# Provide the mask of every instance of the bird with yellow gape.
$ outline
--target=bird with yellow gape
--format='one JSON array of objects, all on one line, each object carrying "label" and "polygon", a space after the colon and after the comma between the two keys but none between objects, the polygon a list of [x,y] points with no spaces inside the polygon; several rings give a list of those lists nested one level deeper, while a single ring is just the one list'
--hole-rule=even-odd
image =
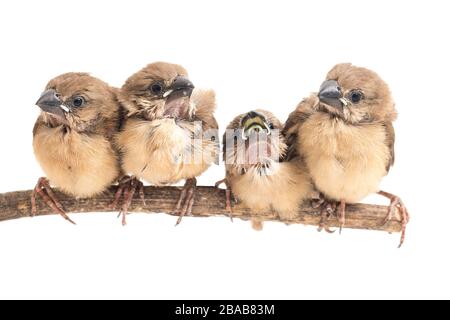
[{"label": "bird with yellow gape", "polygon": [[[183,216],[191,214],[195,198],[196,179],[218,160],[219,152],[218,124],[214,116],[216,102],[214,90],[196,88],[183,67],[176,64],[155,61],[128,78],[120,89],[111,87],[105,82],[86,73],[65,73],[51,80],[36,103],[42,109],[33,131],[33,146],[36,157],[46,176],[39,179],[32,195],[32,213],[36,214],[36,198],[39,197],[56,212],[73,223],[52,190],[52,186],[71,196],[78,198],[89,198],[105,191],[113,184],[118,184],[118,189],[111,206],[115,208],[122,197],[121,213],[123,225],[132,199],[137,191],[144,202],[143,181],[155,185],[170,185],[182,180],[186,181],[174,208],[179,224]],[[318,91],[300,102],[284,124],[267,109],[255,109],[239,115],[227,126],[223,136],[223,159],[225,166],[225,178],[218,182],[226,184],[226,207],[232,217],[232,200],[252,210],[252,227],[261,231],[263,220],[259,213],[269,210],[275,212],[287,224],[297,215],[299,206],[306,200],[321,211],[320,229],[332,232],[326,224],[330,214],[337,214],[341,228],[345,225],[346,204],[359,202],[371,193],[376,193],[389,199],[390,203],[384,223],[388,223],[397,209],[402,217],[401,246],[404,241],[409,214],[401,199],[392,193],[380,190],[379,184],[394,163],[395,132],[392,124],[398,116],[389,86],[373,71],[346,62],[332,67]]]}]

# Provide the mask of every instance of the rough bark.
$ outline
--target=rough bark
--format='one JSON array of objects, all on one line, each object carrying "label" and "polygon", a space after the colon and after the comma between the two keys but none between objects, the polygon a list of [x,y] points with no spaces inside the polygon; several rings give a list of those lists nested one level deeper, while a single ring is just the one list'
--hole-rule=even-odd
[{"label": "rough bark", "polygon": [[[391,232],[399,232],[401,228],[401,218],[397,211],[390,223],[383,226],[381,224],[386,215],[388,210],[386,206],[362,204],[347,205],[346,212],[346,221],[345,228],[376,230]],[[136,193],[130,208],[130,213],[166,213],[171,214],[179,195],[181,188],[177,187],[145,187],[145,194],[146,204],[144,205]],[[225,191],[217,188],[199,186],[196,191],[195,202],[193,209],[193,217],[229,216],[225,208]],[[112,201],[116,187],[112,187],[106,192],[91,199],[76,199],[55,190],[56,195],[67,212],[74,213],[101,212],[108,212],[112,210],[108,207]],[[31,216],[31,190],[26,191],[19,191],[0,194],[0,221],[29,217]],[[321,217],[317,210],[306,204],[300,208],[298,217],[294,220],[282,222],[319,226]],[[236,204],[233,208],[233,217],[245,220],[249,220],[252,216],[249,210]],[[43,203],[38,196],[37,203],[38,212],[36,216],[54,214],[52,210]],[[273,221],[280,221],[278,216],[271,212],[267,212],[264,216],[264,220]],[[333,215],[328,221],[329,227],[338,227],[338,221]]]}]

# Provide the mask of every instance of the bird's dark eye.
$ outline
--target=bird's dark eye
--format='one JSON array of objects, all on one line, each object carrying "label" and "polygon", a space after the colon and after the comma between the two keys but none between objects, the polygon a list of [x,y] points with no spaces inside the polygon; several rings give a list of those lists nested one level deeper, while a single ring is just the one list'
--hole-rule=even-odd
[{"label": "bird's dark eye", "polygon": [[275,129],[274,128],[274,127],[273,123],[269,123],[268,125],[271,130]]},{"label": "bird's dark eye", "polygon": [[150,91],[155,95],[161,95],[164,91],[164,84],[158,81],[153,83],[152,83],[150,87]]},{"label": "bird's dark eye", "polygon": [[349,97],[352,103],[359,103],[363,98],[364,97],[362,92],[359,90],[353,90],[349,93]]},{"label": "bird's dark eye", "polygon": [[83,106],[85,103],[85,99],[83,98],[84,97],[78,96],[73,99],[72,104],[73,106],[78,108],[79,107]]}]

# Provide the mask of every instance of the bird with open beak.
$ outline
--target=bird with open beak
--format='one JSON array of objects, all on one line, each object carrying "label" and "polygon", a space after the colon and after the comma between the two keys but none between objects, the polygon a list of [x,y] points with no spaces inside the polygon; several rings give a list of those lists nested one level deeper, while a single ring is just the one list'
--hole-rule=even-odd
[{"label": "bird with open beak", "polygon": [[[163,62],[157,62],[148,65],[130,77],[121,88],[120,95],[120,100],[126,110],[126,119],[123,129],[117,136],[117,141],[122,153],[122,167],[125,173],[131,175],[135,180],[141,179],[158,186],[172,184],[184,179],[186,180],[175,208],[175,214],[179,215],[177,226],[181,221],[182,217],[191,214],[193,208],[196,183],[196,177],[202,174],[213,163],[217,162],[219,140],[217,135],[218,125],[213,115],[215,108],[215,91],[194,89],[193,83],[189,80],[187,72],[182,66]],[[124,219],[132,197],[133,190],[125,200],[121,210]]]},{"label": "bird with open beak", "polygon": [[218,182],[216,186],[224,182],[227,188],[226,195],[226,207],[232,216],[231,197],[232,193],[242,205],[251,209],[253,214],[252,227],[256,230],[262,230],[263,224],[262,213],[273,212],[277,213],[282,221],[288,223],[298,215],[299,207],[304,199],[308,198],[313,190],[309,177],[300,162],[279,162],[284,155],[287,147],[284,138],[281,134],[282,124],[273,114],[265,110],[255,110],[237,116],[228,126],[223,138],[223,153],[226,169],[226,178]]},{"label": "bird with open beak", "polygon": [[345,211],[346,203],[355,203],[372,193],[377,193],[390,199],[390,207],[384,223],[390,220],[397,208],[401,214],[403,223],[400,247],[404,241],[406,225],[409,219],[409,214],[400,198],[392,194],[379,190],[379,184],[394,162],[394,149],[395,133],[392,123],[398,115],[388,85],[373,71],[346,63],[336,65],[328,74],[321,86],[318,94],[314,94],[302,101],[290,115],[283,131],[291,145],[287,158],[297,158],[305,163],[315,186],[325,197],[324,205],[332,211],[337,207],[341,229],[345,222]]},{"label": "bird with open beak", "polygon": [[51,80],[36,103],[40,107],[41,111],[33,130],[33,144],[35,156],[48,178],[40,178],[32,194],[32,214],[36,214],[36,196],[38,195],[54,210],[73,223],[67,215],[52,191],[50,184],[54,185],[67,194],[81,198],[93,196],[106,190],[120,176],[120,168],[118,152],[111,142],[120,125],[120,109],[115,90],[104,82],[85,73],[65,73]]}]

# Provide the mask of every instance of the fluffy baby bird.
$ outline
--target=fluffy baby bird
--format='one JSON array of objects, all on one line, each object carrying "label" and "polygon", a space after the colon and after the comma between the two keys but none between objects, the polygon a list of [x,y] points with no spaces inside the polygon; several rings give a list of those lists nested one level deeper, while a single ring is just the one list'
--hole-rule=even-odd
[{"label": "fluffy baby bird", "polygon": [[245,206],[250,208],[254,215],[252,225],[254,229],[261,230],[263,226],[262,220],[258,217],[258,213],[273,211],[278,214],[281,220],[288,222],[297,216],[299,207],[303,200],[310,196],[312,189],[310,180],[301,163],[295,162],[278,162],[284,155],[287,148],[285,140],[281,134],[282,124],[273,114],[265,110],[255,110],[237,116],[228,126],[223,138],[224,144],[223,152],[226,169],[226,178],[215,185],[225,182],[227,189],[226,205],[231,215],[231,193]]},{"label": "fluffy baby bird", "polygon": [[[125,173],[158,186],[172,184],[184,179],[186,180],[175,209],[175,213],[179,214],[178,225],[184,215],[190,215],[192,211],[197,176],[201,175],[212,163],[217,162],[218,152],[218,125],[213,115],[215,108],[215,93],[211,90],[194,90],[194,84],[189,80],[187,71],[180,65],[161,62],[157,62],[148,65],[130,77],[121,88],[120,95],[120,101],[126,110],[126,120],[122,131],[118,134],[117,141],[122,153],[122,167]],[[129,201],[126,199],[122,212],[125,217]]]},{"label": "fluffy baby bird", "polygon": [[284,133],[292,147],[288,152],[288,158],[300,158],[306,165],[315,186],[329,201],[339,206],[338,210],[341,229],[345,222],[345,203],[355,203],[372,193],[376,192],[390,199],[390,207],[385,223],[391,218],[397,207],[404,218],[400,246],[404,242],[406,225],[409,218],[408,212],[398,196],[379,190],[380,181],[388,172],[394,161],[394,147],[395,135],[392,123],[398,115],[388,85],[373,71],[346,63],[337,65],[329,72],[318,93],[312,95],[301,102],[289,117],[284,129]]},{"label": "fluffy baby bird", "polygon": [[65,73],[51,80],[36,103],[40,107],[41,111],[33,130],[33,145],[35,155],[47,178],[40,178],[32,195],[32,214],[36,214],[36,195],[40,196],[49,206],[69,221],[74,223],[67,215],[52,191],[50,184],[54,185],[67,194],[77,197],[89,197],[102,192],[115,182],[120,174],[120,166],[117,152],[111,142],[120,125],[120,110],[114,89],[104,82],[86,73]]}]

